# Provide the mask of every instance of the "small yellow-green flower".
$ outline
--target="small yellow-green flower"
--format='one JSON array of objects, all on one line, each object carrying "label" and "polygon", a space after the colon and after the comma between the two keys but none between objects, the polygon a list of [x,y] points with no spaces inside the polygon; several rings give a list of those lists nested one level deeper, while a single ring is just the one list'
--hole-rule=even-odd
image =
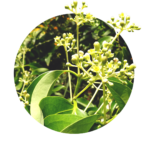
[{"label": "small yellow-green flower", "polygon": [[125,18],[128,13],[129,12],[120,11],[122,12],[118,13],[118,17],[122,19],[126,19]]},{"label": "small yellow-green flower", "polygon": [[89,20],[93,19],[93,14],[92,16],[89,12],[87,15],[86,13],[86,19],[90,19]]},{"label": "small yellow-green flower", "polygon": [[113,101],[110,99],[108,99],[108,103],[111,103]]},{"label": "small yellow-green flower", "polygon": [[54,38],[55,42],[58,42],[59,41],[61,37],[59,36],[57,36]]},{"label": "small yellow-green flower", "polygon": [[72,33],[68,33],[68,38],[69,36],[72,40],[74,37]]},{"label": "small yellow-green flower", "polygon": [[108,68],[112,68],[113,66],[113,64],[112,63],[108,63]]},{"label": "small yellow-green flower", "polygon": [[93,72],[100,72],[100,67],[95,65],[92,67]]},{"label": "small yellow-green flower", "polygon": [[95,49],[91,49],[89,50],[88,51],[89,54],[94,54],[95,53]]}]

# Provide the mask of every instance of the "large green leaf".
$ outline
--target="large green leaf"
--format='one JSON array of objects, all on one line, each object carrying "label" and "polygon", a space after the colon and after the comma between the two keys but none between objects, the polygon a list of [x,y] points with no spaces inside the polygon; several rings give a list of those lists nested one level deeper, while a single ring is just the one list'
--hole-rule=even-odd
[{"label": "large green leaf", "polygon": [[43,76],[35,86],[33,86],[33,90],[31,98],[30,111],[32,117],[36,120],[42,124],[44,124],[43,115],[41,110],[39,106],[39,104],[41,100],[42,99],[47,96],[51,94],[53,87],[57,79],[64,71],[60,71],[57,70],[53,71],[47,72],[47,74]]},{"label": "large green leaf", "polygon": [[108,84],[106,84],[108,88],[112,94],[115,100],[119,106],[121,110],[122,110],[125,105],[127,102],[131,93],[132,87],[131,89],[131,85],[132,83],[128,81],[127,83],[128,83],[127,85],[121,84],[123,83],[116,78],[112,77],[112,78],[107,79],[115,85],[111,86]]},{"label": "large green leaf", "polygon": [[61,132],[66,133],[84,133],[88,132],[95,122],[99,117],[99,115],[94,115],[84,118],[81,119],[73,123],[62,130],[61,131]]},{"label": "large green leaf", "polygon": [[55,114],[65,114],[63,113],[67,114],[65,113],[70,114],[75,114],[82,117],[86,117],[88,115],[86,114],[88,113],[84,112],[70,103],[69,101],[64,98],[57,96],[50,96],[43,98],[40,103],[39,105],[43,113],[44,118],[50,115]]},{"label": "large green leaf", "polygon": [[60,115],[53,114],[55,115],[50,115],[45,118],[44,121],[44,125],[47,127],[56,131],[60,131],[59,132],[71,124],[72,124],[77,121],[81,119],[82,119],[82,117],[77,115],[69,114],[58,114]]},{"label": "large green leaf", "polygon": [[[28,93],[30,94],[29,103],[30,104],[31,103],[31,99],[33,91],[35,87],[40,80],[46,73],[44,73],[40,75],[35,79],[33,80],[32,84],[28,87],[27,92]],[[25,108],[30,114],[30,106],[25,106]]]}]

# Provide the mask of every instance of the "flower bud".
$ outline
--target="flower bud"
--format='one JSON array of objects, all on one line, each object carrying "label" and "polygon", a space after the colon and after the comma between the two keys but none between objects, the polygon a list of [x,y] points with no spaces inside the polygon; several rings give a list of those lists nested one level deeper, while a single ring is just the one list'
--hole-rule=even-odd
[{"label": "flower bud", "polygon": [[90,61],[90,54],[86,53],[85,53],[84,57],[83,55],[84,60]]},{"label": "flower bud", "polygon": [[129,24],[131,22],[128,20],[127,19],[126,24]]},{"label": "flower bud", "polygon": [[25,96],[28,100],[30,96],[31,95],[27,93]]},{"label": "flower bud", "polygon": [[102,60],[102,65],[105,65],[108,59],[106,56],[103,56],[101,60]]},{"label": "flower bud", "polygon": [[113,60],[115,64],[116,63],[118,62],[118,58],[114,58]]},{"label": "flower bud", "polygon": [[71,41],[75,44],[76,43],[76,39],[74,39]]},{"label": "flower bud", "polygon": [[121,25],[123,27],[125,24],[124,20],[123,22],[122,20],[120,23],[120,27]]},{"label": "flower bud", "polygon": [[99,51],[100,49],[100,44],[97,40],[95,43],[94,41],[94,45],[95,51]]},{"label": "flower bud", "polygon": [[72,66],[71,63],[68,62],[67,61],[66,66],[71,67]]},{"label": "flower bud", "polygon": [[120,75],[123,75],[125,72],[125,70],[123,69],[120,70]]},{"label": "flower bud", "polygon": [[66,36],[66,33],[63,33],[63,38],[67,37]]},{"label": "flower bud", "polygon": [[86,2],[86,0],[82,0],[81,4],[84,5]]},{"label": "flower bud", "polygon": [[110,69],[109,69],[107,73],[110,75],[113,71]]},{"label": "flower bud", "polygon": [[119,67],[121,64],[120,60],[118,63]]},{"label": "flower bud", "polygon": [[127,62],[126,58],[124,61],[125,65]]},{"label": "flower bud", "polygon": [[115,28],[117,26],[115,22],[112,23],[112,24]]},{"label": "flower bud", "polygon": [[101,44],[103,44],[103,48],[106,48],[108,45],[109,44],[105,41]]},{"label": "flower bud", "polygon": [[128,71],[131,71],[135,69],[136,67],[136,65],[135,64],[131,64],[128,69]]},{"label": "flower bud", "polygon": [[64,4],[64,10],[68,10],[69,8],[69,4]]},{"label": "flower bud", "polygon": [[25,90],[21,93],[26,94],[27,94],[27,91]]},{"label": "flower bud", "polygon": [[23,99],[20,95],[19,99],[22,101]]},{"label": "flower bud", "polygon": [[79,61],[83,61],[83,57],[81,57],[80,56]]},{"label": "flower bud", "polygon": [[119,23],[120,22],[120,18],[117,18],[116,21],[116,23]]},{"label": "flower bud", "polygon": [[126,16],[126,20],[130,20],[130,16]]},{"label": "flower bud", "polygon": [[108,83],[108,78],[107,80],[106,78],[102,80],[102,83]]},{"label": "flower bud", "polygon": [[25,85],[29,85],[27,84],[30,82],[26,81],[24,83]]},{"label": "flower bud", "polygon": [[71,7],[74,8],[75,8],[74,4],[71,4]]},{"label": "flower bud", "polygon": [[73,1],[74,6],[76,9],[78,2],[77,1]]},{"label": "flower bud", "polygon": [[115,85],[111,82],[109,82],[107,83],[111,86]]},{"label": "flower bud", "polygon": [[107,52],[107,48],[103,48],[102,51],[103,52]]},{"label": "flower bud", "polygon": [[115,20],[115,16],[113,15],[111,16],[110,17],[111,20]]},{"label": "flower bud", "polygon": [[74,54],[73,56],[72,54],[72,59],[71,60],[73,64],[77,64],[79,60],[78,54]]},{"label": "flower bud", "polygon": [[84,52],[80,50],[79,53],[80,56],[83,56]]},{"label": "flower bud", "polygon": [[88,8],[88,3],[85,3],[83,6],[84,8]]},{"label": "flower bud", "polygon": [[128,76],[132,76],[132,74],[133,73],[129,72],[125,74]]}]

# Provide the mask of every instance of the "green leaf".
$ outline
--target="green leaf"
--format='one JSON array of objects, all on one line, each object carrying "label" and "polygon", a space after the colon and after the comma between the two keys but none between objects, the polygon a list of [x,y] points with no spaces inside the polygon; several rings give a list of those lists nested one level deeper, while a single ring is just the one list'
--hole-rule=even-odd
[{"label": "green leaf", "polygon": [[44,123],[43,116],[42,112],[39,106],[40,100],[49,95],[51,95],[53,87],[57,79],[64,71],[60,71],[56,70],[55,71],[51,71],[46,73],[47,74],[43,76],[35,86],[33,86],[33,92],[31,98],[31,103],[30,108],[31,116],[36,120],[42,124]]},{"label": "green leaf", "polygon": [[53,114],[55,115],[50,115],[45,118],[44,121],[44,125],[49,128],[53,130],[61,132],[59,131],[61,131],[65,128],[71,124],[72,124],[77,121],[83,118],[81,117],[76,115],[70,114],[58,114],[60,115]]},{"label": "green leaf", "polygon": [[44,98],[43,98],[40,103],[39,105],[42,111],[44,118],[48,116],[48,115],[57,114],[67,113],[72,114],[72,113],[79,116],[83,117],[87,117],[87,113],[85,112],[84,112],[78,108],[76,106],[75,110],[74,107],[69,101],[64,98],[56,96],[49,96]]},{"label": "green leaf", "polygon": [[53,92],[53,93],[61,90],[62,89],[66,88],[65,87],[64,85],[59,85],[52,90]]},{"label": "green leaf", "polygon": [[48,71],[48,69],[46,68],[38,68],[32,71],[32,75],[38,75],[44,72]]},{"label": "green leaf", "polygon": [[15,87],[16,87],[16,90],[20,90],[22,88],[23,82],[19,82]]},{"label": "green leaf", "polygon": [[73,123],[62,130],[61,131],[61,132],[66,133],[84,133],[88,132],[95,122],[99,117],[99,115],[94,115],[84,118],[81,119]]},{"label": "green leaf", "polygon": [[50,61],[52,56],[52,53],[48,53],[48,55],[45,59],[46,65],[49,66],[50,65]]},{"label": "green leaf", "polygon": [[105,31],[101,36],[107,36],[112,32],[111,29],[109,29]]},{"label": "green leaf", "polygon": [[[30,94],[29,101],[29,105],[31,103],[31,99],[33,91],[35,87],[39,81],[46,73],[44,73],[42,74],[33,80],[32,84],[28,87],[27,92],[28,93]],[[25,108],[30,114],[30,106],[25,106]]]},{"label": "green leaf", "polygon": [[[121,110],[123,109],[128,100],[131,93],[131,83],[126,85],[122,84],[123,83],[116,78],[112,77],[113,78],[109,78],[107,79],[115,85],[111,86],[108,84],[106,84],[108,88],[112,94],[115,100],[119,106]],[[130,85],[130,86],[129,88],[129,86],[128,86],[129,85]]]}]

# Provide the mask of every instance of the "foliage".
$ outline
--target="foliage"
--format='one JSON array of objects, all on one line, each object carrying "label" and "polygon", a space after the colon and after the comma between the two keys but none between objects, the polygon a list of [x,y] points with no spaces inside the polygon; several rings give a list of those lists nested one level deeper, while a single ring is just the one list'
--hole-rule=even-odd
[{"label": "foliage", "polygon": [[[134,24],[129,25],[130,21],[130,16],[125,16],[122,12],[119,16],[120,20],[113,17],[108,22],[113,26],[111,26],[96,18],[89,13],[84,16],[83,9],[87,7],[84,1],[79,11],[77,9],[77,3],[75,0],[71,5],[71,7],[65,6],[66,9],[70,10],[73,14],[58,16],[45,21],[30,32],[21,45],[16,58],[15,65],[15,79],[16,89],[20,100],[25,104],[25,108],[32,117],[40,123],[53,130],[65,133],[85,133],[99,128],[107,124],[117,116],[124,107],[127,102],[132,91],[135,65],[133,63],[128,47],[120,35],[124,29],[130,32],[141,29]],[[115,34],[114,27],[120,30]]]}]

